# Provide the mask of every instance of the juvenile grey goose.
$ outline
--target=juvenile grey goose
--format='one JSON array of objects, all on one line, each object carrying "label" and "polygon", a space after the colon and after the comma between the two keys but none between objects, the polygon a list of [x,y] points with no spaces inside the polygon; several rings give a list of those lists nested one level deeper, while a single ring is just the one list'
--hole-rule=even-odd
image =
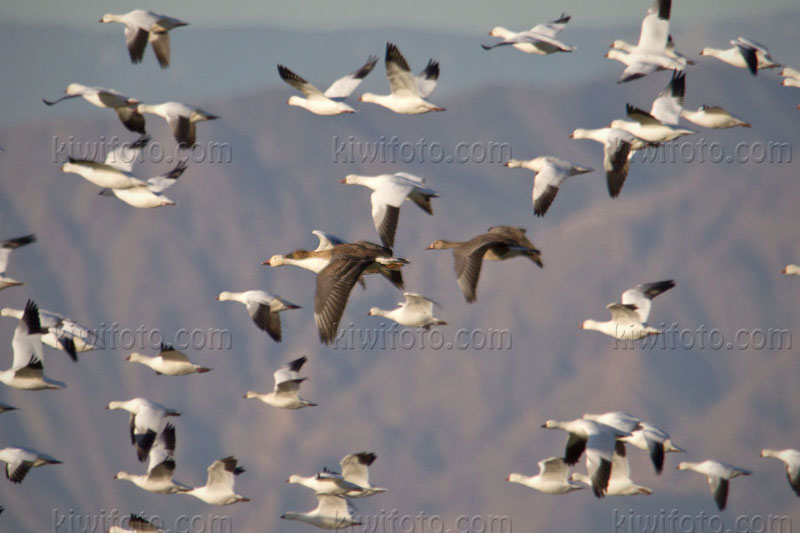
[{"label": "juvenile grey goose", "polygon": [[527,257],[541,268],[543,267],[540,252],[526,236],[524,228],[505,226],[490,227],[487,233],[478,235],[467,241],[461,242],[457,241],[437,240],[430,244],[427,249],[434,250],[453,249],[454,267],[458,284],[462,291],[467,302],[471,303],[476,300],[476,289],[482,265],[483,260],[504,260],[520,256]]}]

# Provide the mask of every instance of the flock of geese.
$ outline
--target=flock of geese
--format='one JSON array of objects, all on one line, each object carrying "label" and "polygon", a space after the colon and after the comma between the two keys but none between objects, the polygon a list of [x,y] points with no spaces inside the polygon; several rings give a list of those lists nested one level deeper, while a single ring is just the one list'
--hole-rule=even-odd
[{"label": "flock of geese", "polygon": [[[617,39],[605,57],[624,63],[620,84],[663,70],[672,71],[671,81],[654,100],[649,112],[630,104],[625,107],[628,120],[618,119],[603,129],[575,129],[569,137],[602,143],[609,195],[617,198],[627,177],[630,157],[636,151],[696,132],[678,125],[681,118],[704,129],[751,126],[718,106],[703,105],[695,111],[684,109],[686,69],[695,62],[677,52],[669,31],[671,0],[655,0],[645,15],[637,45]],[[371,216],[381,244],[364,241],[350,242],[314,229],[319,244],[315,250],[298,249],[263,261],[271,267],[293,265],[316,273],[314,316],[321,342],[333,343],[352,288],[369,274],[379,274],[400,290],[404,288],[402,269],[410,263],[392,252],[401,209],[406,200],[433,216],[432,200],[440,196],[419,176],[398,172],[374,176],[349,174],[340,182],[370,188]],[[539,461],[539,475],[509,474],[508,480],[546,493],[562,494],[590,487],[595,496],[650,494],[654,491],[632,481],[625,444],[649,452],[656,473],[662,473],[667,452],[683,452],[663,429],[623,412],[584,415],[571,421],[548,420],[542,427],[568,432],[564,454]],[[196,123],[218,118],[202,109],[178,102],[149,105],[111,89],[69,83],[62,98],[43,101],[48,105],[79,97],[98,107],[113,109],[126,129],[142,135],[136,142],[117,148],[100,161],[70,159],[60,170],[77,174],[100,188],[101,195],[111,195],[139,209],[176,204],[161,193],[173,185],[188,167],[183,161],[166,174],[144,179],[133,174],[132,157],[148,143],[144,114],[154,114],[166,119],[179,146],[188,149],[196,143]],[[235,477],[245,471],[233,455],[212,462],[205,486],[194,487],[175,481],[176,427],[167,420],[181,412],[144,398],[110,402],[105,408],[129,412],[129,436],[139,461],[148,465],[144,474],[120,472],[114,478],[129,481],[150,493],[190,495],[214,506],[250,501],[234,491]],[[66,353],[74,361],[82,351],[104,348],[92,330],[60,314],[44,310],[30,299],[24,309],[3,308],[0,315],[18,320],[12,340],[13,360],[11,368],[0,372],[0,382],[10,387],[29,390],[58,389],[66,385],[44,375],[43,344]],[[368,470],[377,456],[367,451],[348,455],[340,461],[341,473],[326,468],[309,476],[292,475],[287,481],[314,491],[318,506],[308,513],[286,512],[281,518],[301,521],[326,530],[360,525],[348,500],[372,496],[387,490],[370,484]],[[543,269],[542,252],[527,238],[525,228],[498,225],[462,241],[436,240],[427,249],[452,250],[456,281],[467,303],[475,303],[482,262],[524,257]],[[387,42],[384,63],[390,94],[363,93],[359,101],[380,105],[398,114],[417,114],[445,110],[429,101],[439,79],[439,63],[433,59],[415,76],[397,46]],[[673,279],[640,284],[623,292],[619,302],[609,304],[610,321],[586,320],[581,327],[627,341],[662,333],[647,323],[653,298],[676,286]],[[344,102],[379,61],[372,55],[359,69],[335,81],[323,92],[285,66],[277,65],[280,78],[304,96],[291,95],[287,103],[318,115],[353,114],[356,110]],[[188,23],[141,9],[124,14],[105,14],[99,22],[123,24],[131,63],[141,63],[149,42],[161,68],[170,67],[170,31]],[[524,161],[512,159],[504,164],[510,168],[524,168],[534,173],[532,201],[535,216],[545,216],[566,178],[594,171],[549,155]],[[507,46],[526,53],[544,55],[577,50],[557,38],[571,18],[566,15],[519,33],[497,26],[488,35],[499,39],[484,50]],[[278,343],[282,340],[280,313],[301,307],[260,289],[240,292],[222,291],[216,300],[243,303],[252,322]],[[299,396],[305,355],[275,370],[273,391],[263,393],[249,391],[243,396],[278,408],[294,410],[318,405]],[[368,314],[389,319],[410,328],[429,328],[448,324],[434,315],[435,301],[418,293],[407,291],[396,309],[371,308]],[[728,49],[705,48],[701,53],[757,74],[759,70],[779,67],[764,46],[739,36]],[[751,474],[749,470],[714,460],[678,463],[677,468],[705,475],[718,509],[725,509],[730,479]],[[133,352],[126,359],[148,367],[160,375],[180,376],[211,371],[172,347],[164,344],[156,356]],[[9,482],[22,483],[30,468],[61,463],[51,456],[25,447],[6,447],[0,453]],[[764,449],[760,456],[784,461],[790,486],[800,497],[800,451]],[[5,241],[0,248],[0,290],[25,284],[6,276],[10,253],[37,240],[33,234]],[[115,526],[110,531],[156,531],[144,517],[133,514],[127,522],[131,529]],[[782,70],[785,86],[800,86],[800,72],[787,67]],[[586,474],[569,470],[585,455]],[[783,273],[800,276],[800,266],[787,265]],[[11,405],[0,404],[0,413],[17,409]]]}]

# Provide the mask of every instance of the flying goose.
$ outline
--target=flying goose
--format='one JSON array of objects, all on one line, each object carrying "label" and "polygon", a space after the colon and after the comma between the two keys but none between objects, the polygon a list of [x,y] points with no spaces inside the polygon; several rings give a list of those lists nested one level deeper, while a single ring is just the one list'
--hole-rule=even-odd
[{"label": "flying goose", "polygon": [[[600,414],[583,414],[582,419],[598,422],[612,427],[623,433],[631,433],[641,427],[641,420],[629,414],[617,411]],[[625,455],[624,452],[620,454]]]},{"label": "flying goose", "polygon": [[403,286],[399,271],[403,265],[408,264],[408,260],[393,257],[391,249],[363,241],[357,243],[336,245],[331,249],[318,252],[308,252],[308,254],[329,258],[329,264],[317,274],[314,304],[314,316],[321,342],[331,344],[335,339],[339,324],[352,288],[364,272],[371,268],[381,270],[382,272],[397,271],[397,277],[391,278],[396,285]]},{"label": "flying goose", "polygon": [[244,304],[254,324],[260,329],[268,333],[271,338],[277,342],[282,341],[281,324],[279,313],[288,310],[300,309],[301,307],[279,297],[260,290],[250,290],[242,292],[236,292],[222,291],[215,300],[222,301],[232,301]]},{"label": "flying goose", "polygon": [[760,457],[775,458],[785,463],[786,473],[789,484],[793,491],[800,497],[800,451],[793,449],[775,450],[765,449],[760,452]]},{"label": "flying goose", "polygon": [[338,98],[343,99],[350,95],[367,75],[371,72],[378,60],[377,56],[370,56],[364,65],[354,72],[336,80],[324,93],[301,77],[282,65],[278,65],[278,71],[281,79],[294,88],[302,92],[305,97],[291,96],[288,101],[288,105],[301,107],[317,115],[336,115],[344,113],[355,113],[354,109],[348,105],[333,99]]},{"label": "flying goose", "polygon": [[489,228],[488,232],[476,236],[469,240],[464,242],[437,240],[430,244],[427,249],[432,250],[453,249],[454,266],[458,284],[462,291],[468,304],[476,301],[476,290],[483,260],[504,260],[519,256],[527,257],[541,268],[543,267],[539,251],[525,235],[526,229],[508,226],[498,226]]},{"label": "flying goose", "polygon": [[300,377],[298,373],[307,360],[306,356],[301,357],[281,366],[273,375],[275,384],[272,392],[265,394],[260,394],[255,392],[249,391],[244,395],[244,399],[257,399],[269,405],[280,408],[287,409],[298,409],[310,406],[317,406],[318,404],[310,402],[299,397],[299,389],[302,382],[308,379],[307,377]]},{"label": "flying goose", "polygon": [[566,161],[550,156],[540,156],[536,158],[524,161],[512,159],[505,163],[506,168],[524,168],[534,172],[532,196],[533,209],[536,216],[544,216],[555,198],[562,183],[569,177],[591,172],[593,169],[573,165]]},{"label": "flying goose", "polygon": [[290,511],[281,515],[281,519],[301,521],[323,529],[344,529],[353,526],[360,526],[361,522],[353,518],[352,512],[347,500],[343,497],[326,494],[317,494],[316,496],[318,503],[317,507],[311,511],[304,513]]},{"label": "flying goose", "polygon": [[790,264],[782,269],[782,273],[786,275],[796,275],[800,276],[800,265]]},{"label": "flying goose", "polygon": [[162,533],[163,530],[157,527],[143,516],[135,514],[131,514],[128,518],[123,519],[123,523],[127,522],[127,527],[120,525],[114,525],[109,528],[108,533]]},{"label": "flying goose", "polygon": [[[40,309],[39,314],[40,326],[43,333],[40,340],[45,344],[59,350],[65,351],[72,361],[77,361],[77,349],[71,333],[66,332],[63,328],[62,316],[42,309]],[[2,308],[0,311],[0,316],[12,317],[18,320],[22,320],[25,310],[10,308]]]},{"label": "flying goose", "polygon": [[[666,56],[682,63],[685,61],[685,65],[694,65],[695,61],[680,53],[676,50],[674,42],[671,35],[668,35],[667,42],[664,52]],[[623,40],[615,40],[609,47],[609,48],[623,51],[627,53],[635,52],[636,46]],[[659,70],[666,70],[662,67],[659,67]]]},{"label": "flying goose", "polygon": [[126,401],[112,401],[105,408],[109,410],[121,409],[130,413],[129,429],[131,441],[137,452],[137,457],[141,463],[146,460],[158,436],[163,430],[166,424],[165,417],[170,416],[180,416],[180,412],[144,398],[139,397]]},{"label": "flying goose", "polygon": [[[313,272],[317,274],[323,270],[330,263],[332,247],[342,244],[352,244],[332,236],[315,230],[315,234],[319,233],[320,244],[315,250],[311,251],[299,249],[285,255],[277,254],[266,260],[261,264],[273,267],[288,265],[296,266]],[[369,266],[359,279],[362,286],[366,287],[363,275],[372,274],[381,274],[396,287],[402,290],[404,286],[400,270],[388,268],[378,263]],[[379,246],[365,241],[358,241],[371,246]]]},{"label": "flying goose", "polygon": [[180,148],[190,148],[194,146],[196,142],[196,122],[215,120],[219,118],[218,116],[211,114],[202,109],[179,102],[172,101],[159,104],[137,104],[136,111],[140,113],[146,113],[158,115],[166,121],[170,128]]},{"label": "flying goose", "polygon": [[125,33],[126,43],[132,64],[141,63],[148,41],[149,41],[161,68],[168,68],[170,61],[170,45],[169,30],[189,24],[178,19],[148,11],[138,9],[124,14],[118,14],[106,13],[98,22],[103,23],[121,23],[125,25]]},{"label": "flying goose", "polygon": [[[612,462],[611,473],[605,495],[648,495],[652,494],[652,490],[646,487],[637,484],[632,481],[630,477],[630,468],[628,460],[624,457],[615,453],[612,457]],[[577,481],[583,483],[588,486],[592,487],[592,480],[587,476],[578,472],[573,472],[570,477],[570,481]]]},{"label": "flying goose", "polygon": [[389,489],[374,486],[369,483],[369,468],[377,458],[376,454],[371,452],[358,452],[360,453],[349,454],[340,460],[340,465],[342,469],[341,475],[347,481],[356,484],[360,490],[351,490],[344,495],[350,498],[359,498],[366,497],[385,492]]},{"label": "flying goose", "polygon": [[485,51],[499,46],[510,45],[523,52],[541,55],[547,55],[557,52],[571,52],[577,49],[556,39],[556,35],[565,28],[571,17],[562,13],[561,17],[547,23],[538,24],[529,30],[520,32],[513,32],[503,27],[495,27],[489,32],[490,36],[502,38],[502,40],[492,45],[481,45]]},{"label": "flying goose", "polygon": [[196,373],[207,373],[213,369],[192,363],[185,354],[169,345],[162,343],[158,354],[152,357],[136,352],[131,353],[125,360],[141,364],[149,367],[155,371],[157,375],[181,376]]},{"label": "flying goose", "polygon": [[102,190],[99,194],[105,196],[115,196],[119,199],[127,204],[137,208],[154,208],[163,206],[176,205],[176,202],[161,194],[165,190],[175,184],[186,169],[185,161],[180,161],[176,167],[166,174],[157,176],[150,178],[144,183],[133,184],[133,186],[124,188],[107,188]]},{"label": "flying goose", "polygon": [[728,49],[720,49],[709,47],[704,48],[700,53],[701,56],[711,56],[735,67],[742,68],[747,68],[753,76],[757,75],[759,69],[777,68],[782,66],[773,61],[767,48],[760,44],[739,36],[736,40],[730,40],[732,47]]},{"label": "flying goose", "polygon": [[650,115],[664,125],[677,126],[679,122],[685,101],[685,93],[686,87],[685,76],[685,72],[675,70],[669,83],[657,96],[651,106]]},{"label": "flying goose", "polygon": [[654,468],[657,474],[661,474],[663,470],[664,459],[665,453],[672,452],[684,452],[686,451],[674,445],[669,434],[663,430],[653,425],[646,422],[640,422],[640,427],[632,431],[630,437],[622,437],[621,441],[632,445],[638,448],[649,452]]},{"label": "flying goose", "polygon": [[708,128],[720,129],[740,126],[749,128],[751,125],[735,117],[721,107],[704,105],[694,111],[684,109],[685,83],[685,72],[679,71],[674,71],[671,81],[665,89],[661,91],[652,104],[650,114],[663,124],[672,125],[677,125],[681,117],[697,125]]},{"label": "flying goose", "polygon": [[639,41],[636,47],[629,48],[627,53],[620,49],[613,48],[609,50],[605,57],[623,62],[626,67],[617,83],[621,83],[640,78],[661,69],[672,69],[681,70],[685,69],[688,62],[685,58],[680,58],[674,52],[668,53],[667,46],[669,39],[669,28],[671,9],[671,0],[654,0],[653,4],[649,7],[641,25]]},{"label": "flying goose", "polygon": [[614,119],[608,126],[613,129],[621,129],[626,131],[638,138],[651,143],[658,143],[671,141],[680,137],[697,133],[691,130],[676,127],[663,123],[647,112],[626,103],[626,115],[633,120]]},{"label": "flying goose", "polygon": [[616,128],[584,129],[580,128],[575,130],[570,134],[569,139],[586,139],[595,141],[603,145],[604,151],[604,168],[606,175],[609,194],[612,198],[616,198],[619,194],[629,172],[629,161],[635,151],[640,150],[651,144],[625,130]]},{"label": "flying goose", "polygon": [[293,474],[287,479],[287,483],[298,484],[311,490],[318,494],[344,496],[351,492],[360,492],[363,490],[358,484],[345,480],[341,474],[330,471],[326,467],[323,471],[315,475],[307,476],[302,476]]},{"label": "flying goose", "polygon": [[720,106],[713,106],[703,105],[695,111],[687,110],[682,110],[680,116],[688,121],[703,127],[717,129],[721,129],[735,127],[742,127],[751,128],[750,124],[734,116]]},{"label": "flying goose", "polygon": [[420,81],[424,84],[424,89],[430,89],[431,84],[423,82],[428,78],[426,72],[430,67],[433,74],[434,70],[438,80],[438,62],[433,69],[431,61],[421,79],[415,78],[411,72],[408,64],[396,46],[388,42],[386,47],[385,64],[386,72],[391,88],[391,95],[378,95],[371,93],[363,93],[358,100],[380,105],[400,114],[420,114],[435,111],[444,111],[445,109],[437,106],[424,99],[427,95],[420,90]]},{"label": "flying goose", "polygon": [[538,462],[539,470],[539,474],[534,476],[527,476],[517,473],[511,473],[506,479],[506,481],[520,484],[545,493],[552,494],[564,494],[573,491],[583,489],[582,485],[572,482],[569,478],[569,469],[562,457],[551,457]]},{"label": "flying goose", "polygon": [[602,423],[590,420],[580,419],[569,421],[558,421],[550,419],[541,427],[549,429],[561,429],[567,431],[569,435],[566,445],[564,460],[567,465],[575,465],[585,450],[586,456],[586,467],[589,479],[589,483],[595,496],[599,498],[603,497],[608,487],[613,468],[612,460],[618,439],[630,434]]},{"label": "flying goose", "polygon": [[105,188],[124,188],[147,185],[144,181],[135,177],[132,172],[134,162],[139,156],[142,150],[150,141],[150,136],[143,136],[133,143],[124,143],[107,152],[103,162],[98,162],[91,159],[78,159],[69,157],[67,162],[61,165],[60,171],[67,173],[75,173],[97,186]]},{"label": "flying goose", "polygon": [[197,498],[209,504],[218,505],[228,505],[243,502],[248,502],[251,500],[234,492],[235,476],[245,472],[244,468],[237,466],[237,458],[230,456],[225,458],[215,461],[207,468],[208,475],[206,485],[181,492],[181,494],[186,494]]},{"label": "flying goose", "polygon": [[751,471],[722,462],[711,460],[707,460],[701,463],[685,462],[680,462],[677,467],[677,470],[690,470],[706,476],[710,490],[719,510],[724,510],[726,507],[729,485],[729,480],[742,475],[752,475]]},{"label": "flying goose", "polygon": [[137,99],[129,97],[115,90],[98,87],[87,86],[77,83],[70,83],[65,90],[65,95],[55,100],[41,99],[46,105],[51,106],[65,99],[81,97],[96,107],[113,109],[122,123],[128,130],[136,133],[145,134],[145,117],[136,111],[135,106],[140,103]]},{"label": "flying goose", "polygon": [[7,240],[0,242],[0,290],[10,287],[24,285],[24,283],[5,276],[6,271],[11,253],[18,248],[25,245],[36,242],[36,236],[33,234],[28,235]]},{"label": "flying goose", "polygon": [[611,303],[606,306],[610,311],[612,316],[611,320],[604,322],[600,322],[590,319],[584,321],[581,328],[597,331],[621,340],[636,340],[648,336],[662,333],[662,330],[646,325],[652,303],[652,299],[675,286],[674,279],[640,284],[622,293],[621,303]]},{"label": "flying goose", "polygon": [[404,292],[405,301],[398,303],[398,308],[388,310],[372,307],[367,314],[370,316],[378,316],[390,319],[402,325],[410,327],[420,327],[428,330],[431,326],[442,325],[446,325],[448,323],[433,316],[433,307],[436,302],[416,293]]},{"label": "flying goose", "polygon": [[0,450],[0,461],[6,462],[5,472],[7,479],[13,483],[18,484],[22,482],[31,468],[46,465],[61,464],[61,461],[57,460],[50,456],[29,448],[17,447],[7,447]]},{"label": "flying goose", "polygon": [[60,389],[65,387],[64,383],[56,381],[44,376],[43,363],[43,348],[41,338],[43,331],[40,323],[38,307],[32,300],[28,300],[23,313],[16,326],[12,340],[13,359],[11,368],[0,372],[0,382],[14,388],[27,390]]},{"label": "flying goose", "polygon": [[373,191],[370,197],[374,225],[384,245],[389,248],[394,247],[394,241],[399,215],[400,208],[404,201],[410,200],[429,215],[433,214],[431,199],[439,196],[436,192],[425,187],[425,179],[403,172],[373,176],[367,176],[351,174],[342,179],[340,183],[360,185],[368,188]]},{"label": "flying goose", "polygon": [[172,477],[176,466],[174,456],[176,442],[175,427],[168,422],[149,452],[149,461],[147,473],[142,475],[135,475],[122,471],[115,474],[114,479],[127,480],[144,490],[155,493],[164,494],[173,494],[190,490],[192,487],[173,481]]}]

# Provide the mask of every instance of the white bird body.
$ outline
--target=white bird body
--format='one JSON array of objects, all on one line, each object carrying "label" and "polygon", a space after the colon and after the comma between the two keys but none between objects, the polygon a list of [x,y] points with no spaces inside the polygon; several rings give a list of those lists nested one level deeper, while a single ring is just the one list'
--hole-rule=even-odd
[{"label": "white bird body", "polygon": [[303,93],[304,97],[294,95],[290,97],[287,104],[300,107],[318,115],[329,116],[355,112],[355,109],[341,101],[335,100],[335,98],[345,98],[351,94],[360,83],[371,71],[374,67],[378,58],[374,56],[370,56],[365,64],[354,72],[336,80],[324,93],[301,77],[282,65],[278,65],[279,75],[286,83]]},{"label": "white bird body", "polygon": [[360,453],[349,454],[340,460],[340,465],[342,469],[341,475],[347,481],[353,483],[360,489],[348,491],[345,496],[349,498],[362,498],[385,492],[386,488],[374,486],[369,482],[369,468],[377,457],[374,453],[368,452],[358,452]]},{"label": "white bird body", "polygon": [[785,464],[787,479],[793,491],[800,497],[800,451],[793,449],[775,450],[765,449],[760,453],[760,457],[764,457],[777,459],[781,461]]},{"label": "white bird body", "polygon": [[0,241],[0,290],[10,287],[24,285],[24,283],[5,276],[6,271],[11,253],[18,248],[37,241],[34,234],[28,235],[3,241]]},{"label": "white bird body", "polygon": [[121,23],[125,25],[125,31],[126,43],[132,63],[141,63],[147,43],[150,42],[161,68],[168,68],[170,60],[170,41],[168,32],[172,29],[177,27],[186,26],[188,23],[175,18],[144,10],[139,9],[123,14],[106,13],[98,22],[103,23]]},{"label": "white bird body", "polygon": [[5,472],[7,479],[13,483],[21,483],[24,479],[31,468],[37,467],[49,464],[60,464],[61,462],[48,455],[29,448],[17,447],[7,447],[0,450],[0,461],[5,462]]},{"label": "white bird body", "polygon": [[124,410],[130,413],[129,428],[131,440],[136,450],[139,461],[145,461],[158,437],[167,425],[165,418],[169,416],[181,416],[178,411],[141,397],[139,397],[126,401],[111,401],[105,408],[109,410]]},{"label": "white bird body", "polygon": [[[637,484],[631,481],[629,464],[626,458],[614,453],[612,461],[611,475],[605,495],[648,495],[652,494],[652,490],[646,487]],[[570,480],[578,481],[592,487],[592,480],[587,476],[578,472],[571,473]]]},{"label": "white bird body", "polygon": [[[421,114],[436,111],[446,110],[427,101],[420,91],[419,80],[413,76],[405,59],[395,45],[387,42],[385,61],[386,72],[391,88],[391,95],[379,95],[371,93],[362,94],[359,100],[380,105],[400,114]],[[438,63],[437,65],[437,78],[438,76]]]},{"label": "white bird body", "polygon": [[635,151],[644,149],[649,143],[625,130],[617,128],[609,128],[587,129],[580,128],[575,130],[570,134],[569,138],[593,140],[603,145],[604,155],[604,168],[606,175],[609,195],[613,198],[618,196],[627,176],[629,169],[629,161]]},{"label": "white bird body", "polygon": [[620,303],[611,303],[606,306],[611,313],[611,320],[604,322],[588,319],[583,322],[582,329],[595,330],[620,340],[636,340],[647,336],[663,333],[659,329],[646,325],[651,307],[651,300],[663,292],[675,286],[674,280],[666,280],[652,283],[644,283],[623,292]]},{"label": "white bird body", "polygon": [[360,185],[369,188],[374,192],[370,195],[373,221],[384,245],[393,248],[400,207],[406,200],[410,200],[428,214],[432,216],[431,198],[439,197],[436,192],[426,187],[424,179],[404,172],[373,176],[368,176],[352,174],[346,176],[340,183]]},{"label": "white bird body", "polygon": [[[66,350],[65,345],[69,341],[74,347],[74,351],[79,353],[96,349],[102,349],[102,345],[96,333],[88,328],[79,324],[73,320],[51,311],[39,309],[40,324],[45,333],[43,333],[41,339],[44,344],[55,349]],[[4,316],[22,319],[25,310],[10,308],[1,308],[0,316]]]},{"label": "white bird body", "polygon": [[508,168],[524,168],[534,172],[534,178],[532,194],[532,201],[535,216],[544,216],[555,197],[562,183],[569,177],[594,171],[593,169],[577,166],[563,160],[549,156],[541,156],[526,161],[511,159],[504,164]]},{"label": "white bird body", "polygon": [[298,484],[311,490],[320,495],[327,495],[344,496],[348,493],[354,491],[359,492],[363,489],[358,485],[344,479],[341,474],[326,471],[310,476],[291,475],[287,480],[288,483],[294,484]]},{"label": "white bird body", "polygon": [[539,474],[534,476],[527,476],[517,473],[512,473],[507,477],[507,481],[520,484],[539,491],[550,494],[563,494],[584,488],[581,484],[575,483],[569,480],[569,468],[561,457],[551,457],[538,462],[539,470]]},{"label": "white bird body", "polygon": [[125,360],[145,365],[154,370],[157,374],[161,374],[173,376],[181,376],[196,373],[205,373],[210,371],[210,369],[191,362],[186,355],[170,346],[162,344],[159,354],[151,357],[137,352],[132,352]]},{"label": "white bird body", "polygon": [[633,120],[616,119],[611,122],[610,127],[615,128],[622,129],[643,140],[653,143],[667,142],[684,136],[696,133],[694,131],[665,124],[646,112],[628,105],[626,107],[627,113]]},{"label": "white bird body", "polygon": [[748,476],[752,474],[751,471],[722,462],[714,460],[708,460],[699,463],[687,462],[682,462],[678,464],[677,470],[690,470],[703,475],[707,477],[708,484],[719,510],[724,510],[727,504],[728,488],[728,484],[729,480],[742,475]]},{"label": "white bird body", "polygon": [[564,460],[568,465],[575,464],[585,450],[586,458],[586,468],[589,475],[591,488],[596,497],[602,498],[607,489],[610,477],[613,471],[613,457],[617,439],[630,434],[604,424],[590,420],[577,419],[570,421],[563,421],[549,420],[542,426],[548,429],[562,429],[569,433]]},{"label": "white bird body", "polygon": [[380,309],[376,307],[371,308],[368,313],[368,316],[379,316],[387,318],[405,326],[412,327],[416,327],[429,328],[436,325],[446,325],[446,322],[433,316],[433,307],[435,302],[419,294],[407,292],[404,293],[405,299],[403,302],[397,302],[399,307],[389,310]]},{"label": "white bird body", "polygon": [[213,462],[207,469],[208,475],[206,485],[181,492],[181,493],[195,497],[206,503],[214,505],[228,505],[237,503],[250,501],[250,499],[235,493],[234,488],[235,480],[235,476],[245,472],[244,468],[238,467],[236,457],[230,456]]},{"label": "white bird body", "polygon": [[540,55],[547,55],[557,52],[571,52],[577,49],[556,39],[556,35],[565,27],[571,17],[563,14],[559,19],[546,23],[539,24],[526,31],[514,32],[502,26],[495,27],[489,32],[490,36],[502,38],[501,41],[490,46],[481,45],[486,50],[499,46],[510,45],[523,52]]},{"label": "white bird body", "polygon": [[744,127],[751,128],[750,124],[734,116],[721,107],[717,106],[709,106],[703,105],[695,111],[687,110],[682,110],[680,116],[688,121],[703,127],[717,129],[721,129],[735,127]]},{"label": "white bird body", "polygon": [[311,406],[316,406],[317,404],[310,402],[299,397],[299,390],[300,384],[308,378],[299,376],[299,371],[308,359],[304,356],[281,366],[273,375],[275,383],[273,390],[266,394],[260,394],[255,392],[249,391],[243,397],[247,399],[257,399],[269,405],[280,408],[287,409],[298,409]]},{"label": "white bird body", "polygon": [[738,68],[744,68],[749,69],[752,75],[756,76],[759,69],[777,68],[782,66],[773,61],[769,52],[766,47],[748,39],[739,36],[736,40],[730,40],[731,48],[725,49],[721,49],[710,47],[704,48],[699,55],[713,57]]},{"label": "white bird body", "polygon": [[70,83],[64,91],[65,95],[53,101],[42,99],[46,105],[51,106],[63,100],[81,97],[88,102],[97,107],[102,108],[114,109],[119,119],[127,129],[138,133],[145,134],[145,118],[134,109],[139,102],[137,99],[129,97],[115,90],[101,87],[88,86],[78,83]]},{"label": "white bird body", "polygon": [[136,111],[145,114],[154,114],[163,118],[168,124],[176,140],[181,147],[192,147],[196,141],[196,123],[198,122],[218,119],[218,117],[200,108],[192,106],[179,102],[172,101],[159,104],[143,104],[141,103],[136,106]]},{"label": "white bird body", "polygon": [[43,332],[39,317],[38,307],[32,300],[28,300],[22,316],[19,320],[12,339],[12,346],[13,356],[11,369],[0,371],[0,382],[14,388],[26,390],[60,389],[65,387],[64,383],[53,380],[44,375],[43,358],[43,349],[41,337]]},{"label": "white bird body", "polygon": [[674,445],[669,434],[664,430],[646,422],[641,422],[639,428],[632,431],[630,436],[619,440],[632,445],[644,451],[648,451],[651,457],[656,473],[660,474],[663,469],[664,457],[665,453],[674,452],[683,452],[686,451]]},{"label": "white bird body", "polygon": [[241,292],[222,291],[216,299],[220,301],[232,301],[244,304],[251,319],[258,328],[268,333],[276,342],[280,342],[282,337],[279,313],[287,310],[300,309],[300,306],[261,290],[250,290]]},{"label": "white bird body", "polygon": [[287,512],[280,517],[283,519],[301,521],[322,529],[343,529],[362,524],[353,518],[348,502],[344,497],[327,494],[317,494],[318,506],[311,511],[305,513],[291,512]]},{"label": "white bird body", "polygon": [[782,273],[788,275],[795,275],[800,276],[800,265],[790,264],[783,269]]}]

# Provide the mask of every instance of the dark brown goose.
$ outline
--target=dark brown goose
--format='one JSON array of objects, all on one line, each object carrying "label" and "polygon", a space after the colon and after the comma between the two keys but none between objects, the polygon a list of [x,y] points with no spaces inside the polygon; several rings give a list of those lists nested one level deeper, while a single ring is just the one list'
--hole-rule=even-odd
[{"label": "dark brown goose", "polygon": [[404,259],[392,257],[392,250],[363,240],[355,243],[337,245],[328,250],[309,252],[305,252],[309,257],[328,258],[328,263],[317,275],[315,298],[315,311],[314,315],[321,341],[329,345],[335,338],[340,320],[346,305],[350,292],[363,273],[371,269],[376,269],[396,283],[397,278],[402,285],[399,269],[409,262]]}]

